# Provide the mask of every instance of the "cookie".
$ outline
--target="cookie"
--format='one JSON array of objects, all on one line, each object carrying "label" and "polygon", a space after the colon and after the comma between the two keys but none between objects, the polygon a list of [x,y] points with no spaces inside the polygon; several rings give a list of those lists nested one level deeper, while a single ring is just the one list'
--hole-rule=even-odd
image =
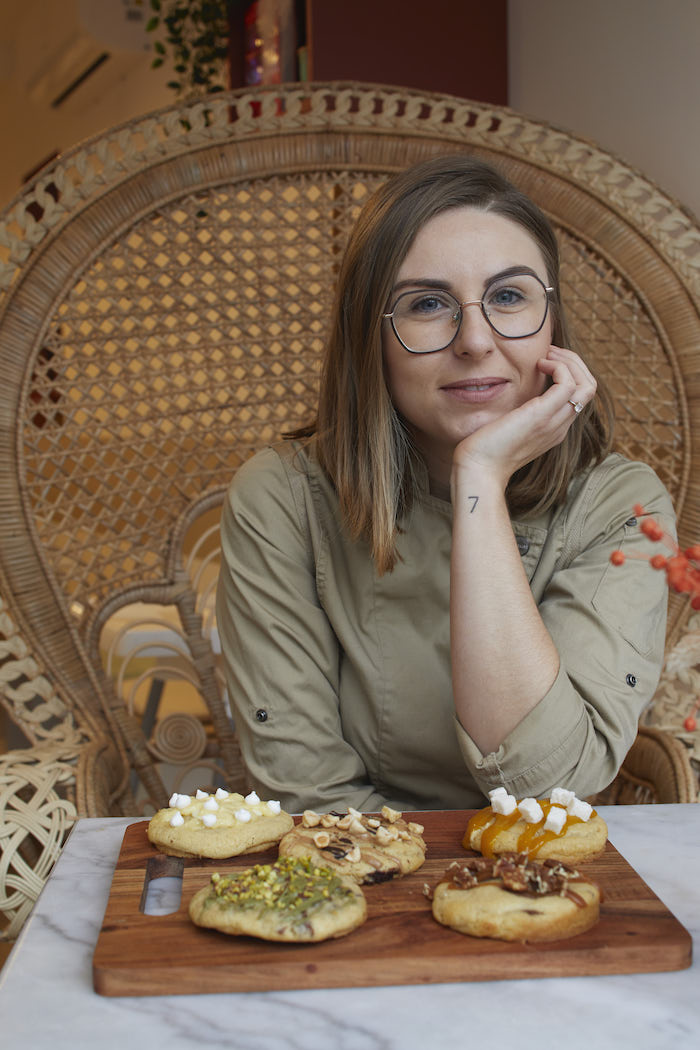
[{"label": "cookie", "polygon": [[607,825],[589,804],[576,798],[573,792],[559,788],[555,789],[547,800],[525,799],[518,801],[502,788],[490,792],[491,805],[478,812],[469,820],[462,845],[490,857],[510,852],[521,852],[541,860],[554,859],[573,864],[585,863],[598,857],[604,852],[608,835]]},{"label": "cookie", "polygon": [[422,837],[423,825],[405,821],[400,813],[385,805],[379,815],[363,814],[349,807],[347,814],[331,813],[321,815],[309,810],[304,812],[301,823],[283,837],[279,846],[279,856],[310,857],[314,863],[328,866],[362,884],[382,882],[416,870],[425,862],[426,845]]},{"label": "cookie", "polygon": [[251,936],[271,941],[302,942],[315,942],[346,935],[363,923],[367,915],[367,906],[363,892],[354,880],[340,876],[329,868],[316,866],[309,858],[284,857],[270,865],[257,865],[243,872],[228,876],[212,875],[210,884],[194,894],[189,906],[190,919],[198,926],[215,929],[227,934]]},{"label": "cookie", "polygon": [[245,796],[219,789],[213,794],[198,790],[195,796],[175,794],[170,798],[170,806],[157,812],[148,824],[148,839],[162,852],[173,856],[224,859],[243,854],[263,851],[276,845],[285,833],[294,826],[293,817],[281,809],[278,801],[262,801],[254,791]]},{"label": "cookie", "polygon": [[599,919],[600,891],[597,885],[583,876],[577,869],[553,860],[539,862],[521,854],[509,853],[496,858],[477,857],[461,862],[453,862],[432,894],[432,912],[437,922],[473,937],[522,942],[548,942],[576,936],[591,928]]}]

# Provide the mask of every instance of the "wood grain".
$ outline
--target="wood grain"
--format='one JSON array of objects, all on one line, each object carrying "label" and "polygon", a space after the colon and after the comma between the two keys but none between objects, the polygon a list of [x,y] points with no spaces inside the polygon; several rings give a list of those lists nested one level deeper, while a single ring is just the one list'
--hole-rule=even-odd
[{"label": "wood grain", "polygon": [[416,873],[388,883],[364,887],[368,903],[368,919],[364,925],[346,937],[317,944],[298,945],[274,944],[246,937],[233,937],[194,926],[186,909],[193,893],[207,883],[213,870],[226,873],[273,860],[276,850],[226,862],[201,861],[185,862],[181,906],[175,914],[149,917],[140,911],[148,860],[159,855],[146,838],[146,821],[128,826],[125,835],[93,961],[94,990],[107,996],[179,994],[384,985],[663,971],[686,968],[691,963],[692,943],[690,935],[609,842],[602,858],[586,866],[586,872],[600,885],[604,896],[599,924],[578,937],[542,945],[514,944],[468,937],[441,926],[433,919],[423,884],[435,885],[452,859],[465,859],[461,841],[470,812],[449,811],[404,815],[424,823],[428,854],[425,865]]}]

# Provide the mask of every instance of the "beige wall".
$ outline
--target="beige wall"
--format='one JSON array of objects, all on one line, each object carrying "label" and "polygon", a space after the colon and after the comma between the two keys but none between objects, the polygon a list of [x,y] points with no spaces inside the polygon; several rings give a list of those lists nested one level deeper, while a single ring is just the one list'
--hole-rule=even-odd
[{"label": "beige wall", "polygon": [[663,189],[700,216],[700,0],[509,0],[509,95],[511,107],[595,141],[656,181]]},{"label": "beige wall", "polygon": [[[0,155],[0,209],[21,189],[22,178],[54,151],[62,151],[112,125],[174,102],[175,96],[165,85],[170,73],[151,70],[151,43],[140,24],[140,35],[124,21],[122,0],[0,0],[0,123],[3,145]],[[58,108],[51,105],[68,83],[105,49],[112,56]],[[94,18],[92,33],[86,29],[81,7],[88,10],[102,8],[101,17]]]}]

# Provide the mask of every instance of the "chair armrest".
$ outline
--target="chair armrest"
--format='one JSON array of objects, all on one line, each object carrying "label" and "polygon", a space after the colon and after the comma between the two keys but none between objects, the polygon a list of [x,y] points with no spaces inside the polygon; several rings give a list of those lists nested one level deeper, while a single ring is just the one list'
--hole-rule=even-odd
[{"label": "chair armrest", "polygon": [[68,833],[77,816],[75,801],[76,770],[79,762],[75,749],[61,745],[47,744],[0,754],[0,914],[4,920],[0,940],[12,940],[17,937],[59,855]]},{"label": "chair armrest", "polygon": [[655,728],[640,725],[637,736],[617,776],[611,784],[589,801],[596,805],[616,804],[675,803],[692,803],[700,801],[700,784],[691,763],[688,750],[671,732]]}]

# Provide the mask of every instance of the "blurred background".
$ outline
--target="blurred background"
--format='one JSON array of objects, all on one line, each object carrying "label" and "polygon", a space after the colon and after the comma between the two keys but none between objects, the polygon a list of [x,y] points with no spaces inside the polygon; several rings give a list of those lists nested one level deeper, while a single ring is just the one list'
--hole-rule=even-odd
[{"label": "blurred background", "polygon": [[[163,41],[164,18],[177,7],[198,14],[224,10],[230,25],[229,55],[220,63],[219,84],[240,86],[258,79],[356,79],[447,92],[481,101],[502,104],[593,140],[642,171],[693,212],[700,213],[700,140],[698,56],[700,52],[700,2],[696,0],[493,0],[352,0],[191,0],[187,4],[158,0],[160,26],[147,30],[148,21],[158,16],[149,0],[0,0],[0,122],[6,143],[0,155],[0,208],[5,207],[27,179],[55,154],[108,127],[178,100],[171,83],[179,78],[168,47],[158,68],[152,68],[155,41]],[[260,37],[270,42],[270,24],[277,27],[276,69],[266,68]]]}]

